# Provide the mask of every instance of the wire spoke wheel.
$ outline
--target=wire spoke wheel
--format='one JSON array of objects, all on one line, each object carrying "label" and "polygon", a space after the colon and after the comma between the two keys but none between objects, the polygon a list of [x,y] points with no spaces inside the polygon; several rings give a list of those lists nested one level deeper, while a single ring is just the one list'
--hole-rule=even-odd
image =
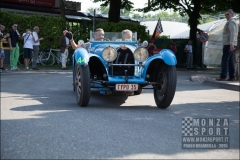
[{"label": "wire spoke wheel", "polygon": [[80,66],[76,64],[75,65],[75,71],[74,82],[76,95],[76,99],[79,106],[84,107],[88,105],[90,97],[90,76],[89,67],[88,65],[84,66]]}]

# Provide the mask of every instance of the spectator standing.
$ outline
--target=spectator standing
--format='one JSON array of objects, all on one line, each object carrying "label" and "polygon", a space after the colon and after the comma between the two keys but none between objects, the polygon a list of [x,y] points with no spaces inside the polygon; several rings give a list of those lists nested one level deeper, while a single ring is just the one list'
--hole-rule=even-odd
[{"label": "spectator standing", "polygon": [[226,16],[227,21],[224,27],[223,32],[223,52],[221,64],[221,73],[219,78],[216,78],[216,80],[220,81],[224,81],[227,77],[227,73],[229,70],[229,77],[227,80],[230,81],[235,81],[235,75],[234,56],[234,52],[236,48],[237,44],[238,29],[238,25],[233,17],[234,15],[234,13],[232,9],[228,9],[225,13],[225,18]]},{"label": "spectator standing", "polygon": [[19,56],[19,47],[18,43],[20,36],[20,35],[17,29],[18,25],[19,24],[15,23],[12,25],[12,29],[10,29],[9,33],[8,44],[9,42],[10,54],[10,63],[11,69],[9,70],[19,70],[18,66],[17,68],[17,63]]},{"label": "spectator standing", "polygon": [[29,63],[32,56],[33,44],[34,43],[32,34],[30,30],[30,27],[26,27],[26,31],[27,32],[23,33],[22,37],[24,38],[23,47],[23,55],[25,67],[25,70],[29,70]]},{"label": "spectator standing", "polygon": [[187,69],[192,69],[193,67],[193,59],[192,46],[192,42],[193,41],[189,40],[187,45],[185,46],[184,50],[186,53],[186,65]]},{"label": "spectator standing", "polygon": [[177,42],[173,41],[170,47],[170,48],[175,54],[175,56],[177,52],[177,48],[176,43]]},{"label": "spectator standing", "polygon": [[3,70],[8,70],[3,67],[4,63],[5,54],[4,51],[2,42],[6,41],[6,39],[9,35],[10,34],[6,34],[4,37],[3,32],[5,30],[5,26],[1,24],[0,25],[0,68],[1,72]]},{"label": "spectator standing", "polygon": [[39,68],[37,68],[37,61],[39,49],[41,39],[42,41],[43,39],[43,37],[39,38],[38,35],[38,34],[40,30],[38,26],[35,26],[34,29],[33,34],[32,32],[33,37],[33,41],[34,41],[33,45],[33,49],[32,64],[32,69],[35,70],[39,70]]},{"label": "spectator standing", "polygon": [[61,56],[62,66],[62,70],[66,70],[67,69],[66,66],[68,55],[69,54],[68,49],[70,45],[69,43],[69,39],[65,36],[68,31],[66,29],[63,31],[63,35],[60,39],[60,50]]}]

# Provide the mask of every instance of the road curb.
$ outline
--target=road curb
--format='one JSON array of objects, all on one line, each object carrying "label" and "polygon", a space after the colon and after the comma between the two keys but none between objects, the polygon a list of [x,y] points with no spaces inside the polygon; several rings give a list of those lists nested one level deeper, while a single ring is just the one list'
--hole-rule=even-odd
[{"label": "road curb", "polygon": [[217,82],[209,80],[205,80],[203,83],[203,84],[212,86],[221,88],[235,91],[239,91],[240,89],[239,85],[229,83],[225,83]]},{"label": "road curb", "polygon": [[228,81],[216,81],[216,78],[212,77],[208,75],[194,75],[190,76],[190,78],[191,81],[200,83],[211,86],[225,89],[236,91],[240,91],[240,88],[239,81],[232,82]]}]

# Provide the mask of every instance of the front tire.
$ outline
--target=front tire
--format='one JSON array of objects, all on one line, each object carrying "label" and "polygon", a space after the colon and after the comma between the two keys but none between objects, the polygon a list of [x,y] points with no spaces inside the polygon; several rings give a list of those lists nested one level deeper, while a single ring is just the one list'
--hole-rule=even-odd
[{"label": "front tire", "polygon": [[90,85],[90,74],[89,67],[88,65],[84,66],[80,66],[76,64],[75,65],[75,84],[74,82],[76,95],[77,104],[82,107],[84,107],[88,105],[90,97],[90,90],[91,92]]},{"label": "front tire", "polygon": [[164,69],[159,70],[157,75],[156,82],[160,84],[158,84],[153,86],[154,88],[154,97],[157,107],[164,109],[170,106],[171,103],[174,97],[176,89],[177,78],[176,71],[176,67],[174,66],[170,66],[164,65]]}]

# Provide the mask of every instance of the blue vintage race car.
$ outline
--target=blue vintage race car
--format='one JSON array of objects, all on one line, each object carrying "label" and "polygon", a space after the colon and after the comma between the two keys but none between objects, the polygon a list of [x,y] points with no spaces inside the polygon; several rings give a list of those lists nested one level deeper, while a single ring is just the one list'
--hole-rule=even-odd
[{"label": "blue vintage race car", "polygon": [[86,43],[79,41],[81,46],[80,48],[76,49],[73,55],[73,64],[72,68],[73,72],[73,88],[76,93],[76,97],[78,105],[83,107],[88,105],[90,98],[91,88],[98,88],[101,94],[106,94],[125,93],[128,95],[141,95],[142,89],[151,87],[153,89],[153,93],[156,104],[159,108],[167,108],[171,103],[175,94],[177,78],[175,66],[177,62],[174,54],[171,50],[165,49],[161,50],[158,54],[150,54],[146,48],[148,44],[146,40],[140,45],[136,42],[137,37],[137,33],[133,33],[134,37],[131,41],[124,41],[121,39],[112,40],[112,37],[117,33],[105,32],[105,41],[95,41],[90,36],[90,42]]}]

